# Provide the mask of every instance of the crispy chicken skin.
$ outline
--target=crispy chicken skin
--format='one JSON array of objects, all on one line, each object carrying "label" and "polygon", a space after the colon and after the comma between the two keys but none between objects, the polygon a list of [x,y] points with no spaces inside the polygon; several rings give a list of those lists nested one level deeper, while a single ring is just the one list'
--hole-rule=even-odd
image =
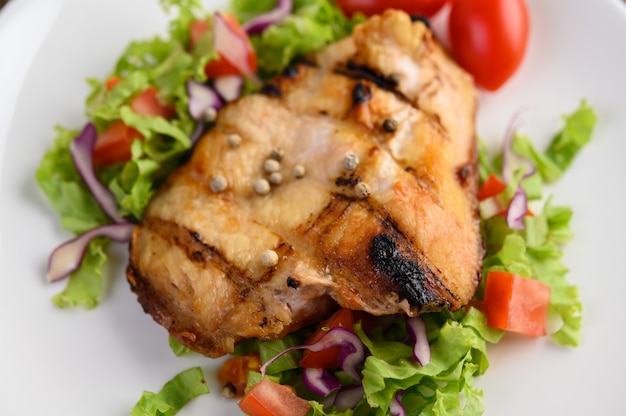
[{"label": "crispy chicken skin", "polygon": [[[352,36],[290,67],[264,87],[260,93],[246,96],[222,108],[214,126],[197,144],[188,162],[176,170],[150,202],[141,225],[136,227],[131,243],[127,277],[143,308],[183,344],[207,356],[217,357],[232,351],[236,343],[245,338],[274,339],[324,318],[339,305],[380,315],[458,309],[471,299],[479,282],[482,254],[476,195],[478,179],[474,125],[476,95],[472,79],[449,58],[425,26],[399,11],[388,11],[357,27]],[[278,174],[267,193],[255,191],[258,180],[271,178],[264,167],[267,159],[277,160]],[[279,259],[268,263],[263,256],[270,249]],[[234,135],[242,139],[239,145],[228,142]],[[304,166],[304,176],[293,174]]]}]

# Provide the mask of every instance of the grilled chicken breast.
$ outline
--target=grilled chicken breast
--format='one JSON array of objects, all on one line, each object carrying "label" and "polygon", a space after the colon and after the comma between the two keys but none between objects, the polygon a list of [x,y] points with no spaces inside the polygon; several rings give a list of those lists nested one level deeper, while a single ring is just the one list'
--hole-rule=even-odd
[{"label": "grilled chicken breast", "polygon": [[425,25],[398,11],[389,11],[357,27],[352,36],[288,68],[256,94],[246,96],[222,108],[212,129],[198,142],[188,162],[176,170],[153,198],[132,238],[127,277],[142,306],[182,344],[214,358],[232,351],[236,342],[249,337],[272,339],[322,319],[340,305],[378,315],[457,309],[471,300],[480,279],[482,252],[476,196],[478,179],[474,124],[476,97],[472,79],[448,57]]}]

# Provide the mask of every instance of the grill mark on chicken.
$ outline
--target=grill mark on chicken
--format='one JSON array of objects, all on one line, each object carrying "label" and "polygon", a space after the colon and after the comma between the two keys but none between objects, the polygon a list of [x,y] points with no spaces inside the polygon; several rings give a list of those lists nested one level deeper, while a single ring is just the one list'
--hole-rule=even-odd
[{"label": "grill mark on chicken", "polygon": [[339,67],[335,69],[336,73],[356,79],[365,79],[370,81],[379,87],[386,90],[397,92],[398,81],[393,77],[382,74],[371,68],[369,68],[363,65],[359,65],[352,60],[349,60],[345,67]]},{"label": "grill mark on chicken", "polygon": [[217,247],[204,243],[200,235],[196,231],[190,230],[177,223],[159,218],[149,218],[144,219],[143,227],[148,228],[185,252],[186,256],[192,261],[202,263],[212,262],[217,266],[227,271],[227,276],[236,275],[243,275],[244,271],[233,266],[222,254]]},{"label": "grill mark on chicken", "polygon": [[[473,133],[475,94],[470,77],[452,63],[421,23],[412,24],[405,13],[390,11],[356,28],[353,36],[291,65],[264,86],[261,94],[252,94],[225,105],[212,128],[196,145],[190,159],[171,176],[149,204],[143,224],[134,231],[126,277],[143,308],[183,344],[213,358],[231,351],[236,343],[245,338],[274,339],[324,318],[340,305],[378,315],[401,313],[413,315],[428,311],[459,308],[470,299],[480,279],[482,249],[477,212],[477,155]],[[276,147],[285,151],[279,163],[283,181],[261,196],[253,191],[253,182],[264,176],[263,162]],[[229,185],[217,195],[212,193],[208,180],[219,173]],[[354,170],[345,168],[341,160],[350,152],[361,159]],[[228,147],[225,138],[235,132],[243,139],[237,148]],[[279,263],[261,261],[261,252],[275,250]],[[357,194],[355,187],[366,184],[368,192]],[[296,176],[290,174],[295,166],[306,167]]]}]

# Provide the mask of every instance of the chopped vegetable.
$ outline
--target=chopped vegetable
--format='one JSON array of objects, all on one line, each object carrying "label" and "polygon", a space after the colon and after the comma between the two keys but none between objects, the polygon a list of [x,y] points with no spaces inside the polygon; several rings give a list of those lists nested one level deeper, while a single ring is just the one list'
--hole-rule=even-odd
[{"label": "chopped vegetable", "polygon": [[336,395],[333,402],[333,406],[340,412],[346,411],[350,409],[354,409],[363,398],[364,396],[364,390],[362,385],[358,384],[352,384],[354,385],[349,385],[340,389]]},{"label": "chopped vegetable", "polygon": [[389,410],[390,416],[406,416],[406,411],[401,401],[402,396],[405,392],[401,390],[394,394],[393,398],[390,404]]},{"label": "chopped vegetable", "polygon": [[407,318],[407,331],[414,343],[413,350],[413,358],[422,365],[427,365],[430,361],[430,348],[427,333],[426,324],[420,316]]},{"label": "chopped vegetable", "polygon": [[277,0],[276,5],[273,9],[265,13],[261,14],[246,22],[241,28],[249,34],[254,34],[259,33],[271,26],[279,23],[287,17],[291,12],[293,8],[293,0]]},{"label": "chopped vegetable", "polygon": [[186,89],[189,96],[188,108],[189,112],[193,119],[199,122],[212,121],[215,117],[217,111],[221,108],[222,104],[221,100],[212,88],[192,78],[189,78],[186,83]]},{"label": "chopped vegetable", "polygon": [[523,229],[524,227],[523,219],[528,211],[527,199],[525,193],[520,186],[516,191],[513,197],[510,202],[509,206],[506,213],[506,217],[507,225],[512,229]]},{"label": "chopped vegetable", "polygon": [[243,77],[236,75],[231,75],[229,76],[223,76],[219,77],[214,80],[214,87],[216,91],[223,100],[227,102],[233,101],[241,96],[243,85]]},{"label": "chopped vegetable", "polygon": [[127,223],[113,224],[100,226],[92,229],[69,241],[64,243],[56,248],[52,253],[48,261],[47,279],[51,282],[57,281],[68,276],[80,267],[90,242],[97,237],[106,237],[118,242],[129,242],[135,224]]},{"label": "chopped vegetable", "polygon": [[159,116],[168,119],[173,117],[176,113],[175,107],[168,104],[164,104],[160,98],[159,98],[157,89],[153,87],[148,87],[133,99],[131,105],[131,109],[135,112],[139,114],[153,116]]},{"label": "chopped vegetable", "polygon": [[365,352],[363,344],[357,335],[350,330],[343,327],[338,326],[329,329],[319,340],[312,344],[304,345],[300,345],[289,348],[263,364],[261,368],[261,373],[265,374],[267,367],[283,355],[294,350],[304,349],[317,352],[338,346],[340,350],[337,358],[337,363],[344,373],[356,381],[362,380],[358,368],[365,358]]},{"label": "chopped vegetable", "polygon": [[305,400],[299,397],[292,388],[272,381],[265,377],[261,381],[253,386],[239,402],[240,409],[249,416],[305,416],[310,409],[310,404]]},{"label": "chopped vegetable", "polygon": [[216,12],[213,16],[213,25],[214,47],[220,57],[216,60],[208,62],[205,68],[205,73],[208,78],[215,78],[230,75],[243,75],[251,79],[256,79],[257,62],[256,58],[256,54],[251,44],[247,34],[241,27],[232,15]]},{"label": "chopped vegetable", "polygon": [[484,306],[488,324],[492,327],[514,332],[533,337],[546,336],[547,314],[550,299],[550,287],[534,279],[524,278],[508,272],[491,271],[487,276],[484,300]]},{"label": "chopped vegetable", "polygon": [[118,205],[112,192],[101,183],[97,177],[94,166],[93,153],[98,140],[97,132],[95,127],[92,123],[88,123],[70,145],[70,153],[77,171],[100,207],[114,222],[121,223],[127,222],[126,219],[118,215]]},{"label": "chopped vegetable", "polygon": [[332,392],[339,389],[341,386],[340,382],[329,370],[321,368],[304,368],[302,375],[304,383],[309,390],[314,393],[324,397],[328,396]]},{"label": "chopped vegetable", "polygon": [[131,416],[173,416],[191,400],[198,396],[209,393],[202,371],[198,366],[184,371],[178,374],[165,384],[161,390],[157,393],[145,391],[131,411]]},{"label": "chopped vegetable", "polygon": [[491,173],[483,183],[480,188],[478,194],[478,200],[483,201],[488,198],[496,196],[503,192],[506,188],[506,184],[501,181],[495,174]]},{"label": "chopped vegetable", "polygon": [[143,135],[134,128],[127,125],[121,120],[117,120],[107,127],[103,132],[99,134],[93,150],[93,162],[96,167],[103,167],[118,163],[123,163],[128,161],[132,158],[131,147],[135,140],[144,140]]},{"label": "chopped vegetable", "polygon": [[[320,351],[305,350],[299,364],[302,368],[335,368],[339,367],[339,355],[341,351],[341,347],[337,345]],[[304,344],[313,344],[321,339],[331,328],[342,327],[353,331],[354,321],[352,311],[347,308],[343,308],[335,312],[331,317],[320,323],[317,330],[307,340]]]}]

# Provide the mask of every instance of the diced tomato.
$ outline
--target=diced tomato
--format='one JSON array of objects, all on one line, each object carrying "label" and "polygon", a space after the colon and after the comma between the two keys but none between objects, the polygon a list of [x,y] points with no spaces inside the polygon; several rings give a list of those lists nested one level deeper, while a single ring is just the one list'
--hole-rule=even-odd
[{"label": "diced tomato", "polygon": [[[303,356],[299,364],[302,368],[334,368],[338,367],[338,357],[341,350],[340,346],[335,346],[319,351],[304,350]],[[354,319],[352,311],[347,308],[342,308],[336,312],[326,320],[321,323],[318,328],[307,340],[304,344],[313,344],[324,336],[330,328],[338,327],[342,327],[353,330],[354,326]]]},{"label": "diced tomato", "polygon": [[105,88],[106,90],[110,90],[111,89],[121,81],[122,81],[122,78],[117,76],[112,76],[105,81]]},{"label": "diced tomato", "polygon": [[149,87],[134,98],[131,103],[132,110],[139,114],[153,116],[160,116],[167,119],[172,118],[177,113],[174,107],[168,104],[163,103],[159,98],[157,89],[153,87]]},{"label": "diced tomato", "polygon": [[260,382],[253,386],[239,402],[240,409],[249,416],[305,416],[310,409],[310,404],[305,400],[297,396],[293,388],[276,383],[264,377]]},{"label": "diced tomato", "polygon": [[532,337],[546,336],[547,331],[547,312],[550,300],[551,288],[535,279],[521,277],[512,273],[492,271],[488,273],[483,303],[488,325],[497,328],[518,333]]},{"label": "diced tomato", "polygon": [[122,163],[131,159],[131,145],[136,139],[143,140],[143,136],[135,129],[126,125],[123,121],[119,120],[109,125],[103,132],[99,134],[93,152],[93,162],[96,167],[101,167],[117,163]]},{"label": "diced tomato", "polygon": [[[208,62],[205,68],[205,73],[207,77],[211,79],[223,76],[238,75],[242,75],[240,69],[222,56],[219,56],[218,59]],[[246,57],[248,65],[254,73],[257,69],[257,59],[256,54],[249,40],[248,34],[242,28],[234,16],[224,13],[222,15],[232,31],[242,38],[247,40],[247,44],[246,48],[247,52]],[[209,24],[206,20],[196,20],[190,24],[190,47],[193,49],[202,35],[211,28]]]},{"label": "diced tomato", "polygon": [[191,50],[193,50],[204,33],[210,29],[210,25],[207,21],[202,19],[192,21],[189,27],[190,37],[190,44],[189,46]]},{"label": "diced tomato", "polygon": [[231,357],[224,362],[218,371],[217,377],[220,382],[225,385],[230,384],[235,388],[235,396],[239,397],[243,396],[245,388],[247,384],[248,374],[251,371],[259,371],[261,364],[259,353],[250,353],[252,354],[241,356],[235,356]]},{"label": "diced tomato", "polygon": [[490,174],[485,181],[479,190],[478,195],[478,200],[482,201],[490,197],[495,196],[503,192],[506,188],[506,184],[501,181],[495,174]]}]

